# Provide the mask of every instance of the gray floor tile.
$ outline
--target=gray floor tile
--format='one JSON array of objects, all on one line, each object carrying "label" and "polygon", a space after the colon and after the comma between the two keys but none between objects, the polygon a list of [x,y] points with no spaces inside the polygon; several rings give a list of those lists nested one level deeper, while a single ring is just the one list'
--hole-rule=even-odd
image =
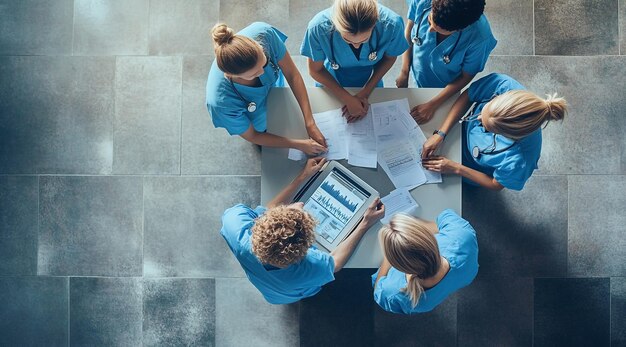
[{"label": "gray floor tile", "polygon": [[[402,65],[402,57],[398,56],[395,63],[391,68],[385,75],[383,78],[384,88],[396,88],[396,80],[400,73]],[[409,72],[409,77],[408,88],[416,88],[417,86],[414,78],[413,77],[412,72]],[[410,105],[413,106],[415,105]]]},{"label": "gray floor tile", "polygon": [[133,276],[142,276],[142,177],[84,177],[74,176],[68,177],[42,176],[40,180],[40,223],[38,257],[38,275]]},{"label": "gray floor tile", "polygon": [[413,315],[409,315],[395,314],[387,312],[375,305],[374,317],[375,333],[375,346],[388,347],[423,346],[437,346],[448,347],[457,345],[457,305],[458,295],[453,294],[431,312]]},{"label": "gray floor tile", "polygon": [[[569,113],[562,123],[549,124],[543,134],[543,145],[538,174],[620,174],[622,170],[620,163],[622,142],[626,124],[622,119],[626,111],[626,102],[621,91],[626,90],[626,79],[622,78],[626,73],[626,57],[621,56],[611,57],[502,57],[494,56],[488,61],[487,70],[505,73],[511,75],[530,90],[543,97],[548,93],[556,92],[567,99],[570,106]],[[602,149],[602,160],[598,160],[595,156],[585,154],[592,148]]]},{"label": "gray floor tile", "polygon": [[214,127],[205,102],[207,77],[213,58],[206,56],[184,57],[183,86],[182,125],[182,174],[256,175],[260,175],[260,152],[259,147],[237,136],[231,136],[223,129]]},{"label": "gray floor tile", "polygon": [[0,173],[77,173],[110,174],[112,162],[112,130],[114,111],[113,85],[115,70],[113,58],[92,57],[0,57]]},{"label": "gray floor tile", "polygon": [[403,0],[379,0],[379,3],[387,7],[403,18],[403,20],[406,26],[407,15],[408,13],[408,5],[407,3],[411,1]]},{"label": "gray floor tile", "polygon": [[199,55],[213,53],[212,41],[208,34],[213,25],[218,21],[219,11],[219,0],[195,0],[187,1],[151,0],[150,5],[150,22],[149,55]]},{"label": "gray floor tile", "polygon": [[531,346],[533,337],[533,278],[497,277],[486,277],[480,276],[468,287],[460,291],[457,322],[459,346]]},{"label": "gray floor tile", "polygon": [[569,184],[569,234],[568,275],[575,276],[595,277],[600,276],[626,276],[626,215],[623,210],[626,205],[626,176],[571,176]]},{"label": "gray floor tile", "polygon": [[261,295],[246,278],[216,278],[216,345],[225,347],[230,346],[247,346],[252,344],[256,347],[262,347],[266,346],[277,347],[283,346],[288,347],[299,345],[298,304],[286,305],[272,305],[266,302]]},{"label": "gray floor tile", "polygon": [[289,0],[275,0],[271,1],[261,0],[220,0],[220,21],[225,23],[237,32],[253,22],[265,22],[273,26],[285,34],[289,29]]},{"label": "gray floor tile", "polygon": [[289,0],[289,23],[288,28],[283,28],[289,32],[285,32],[289,37],[286,43],[289,51],[292,56],[300,55],[300,49],[309,21],[319,12],[331,6],[333,1],[327,0]]},{"label": "gray floor tile", "polygon": [[618,54],[618,19],[617,10],[618,0],[595,1],[591,0],[534,0],[535,12],[535,52],[539,55],[599,55]]},{"label": "gray floor tile", "polygon": [[473,226],[478,233],[480,274],[488,276],[565,276],[567,269],[567,214],[568,194],[567,176],[533,176],[527,183],[522,192],[508,191],[495,192],[463,184],[463,215]]},{"label": "gray floor tile", "polygon": [[298,55],[293,55],[292,58],[302,76],[303,79],[306,87],[314,87],[315,85],[315,81],[310,75],[308,71],[308,59],[306,56]]},{"label": "gray floor tile", "polygon": [[374,311],[373,291],[370,276],[376,269],[345,269],[335,274],[335,281],[325,285],[319,293],[300,302],[300,341],[302,347],[315,346],[373,346],[375,342]]},{"label": "gray floor tile", "polygon": [[116,67],[115,126],[115,134],[113,160],[113,173],[118,174],[180,174],[180,151],[182,68],[182,57],[118,57]]},{"label": "gray floor tile", "polygon": [[70,282],[70,345],[75,346],[140,346],[142,342],[142,294],[143,286],[140,278],[89,278],[71,277]]},{"label": "gray floor tile", "polygon": [[73,51],[75,55],[144,55],[148,53],[149,0],[110,0],[106,1],[96,0],[75,0],[74,9],[74,36]]},{"label": "gray floor tile", "polygon": [[52,277],[0,277],[0,345],[5,346],[68,346],[68,326],[69,322],[68,311],[68,278]]},{"label": "gray floor tile", "polygon": [[38,210],[38,178],[33,176],[0,176],[0,275],[36,275],[37,269]]},{"label": "gray floor tile", "polygon": [[0,55],[70,55],[72,47],[73,1],[69,0],[48,1],[30,0],[15,1],[11,0],[1,0],[0,5],[0,50]]},{"label": "gray floor tile", "polygon": [[172,346],[176,345],[193,346],[215,346],[215,279],[145,279],[144,283],[143,306],[143,346]]},{"label": "gray floor tile", "polygon": [[534,347],[548,346],[554,347],[559,346],[609,346],[610,324],[610,289],[609,278],[571,278],[541,279],[537,278],[534,282]]},{"label": "gray floor tile", "polygon": [[500,0],[498,1],[488,1],[486,6],[485,13],[490,23],[492,31],[498,42],[491,54],[496,55],[533,55],[534,46],[533,9],[533,0]]},{"label": "gray floor tile", "polygon": [[626,277],[615,277],[610,279],[611,293],[611,344],[613,347],[626,346]]},{"label": "gray floor tile", "polygon": [[259,203],[260,191],[260,177],[153,177],[145,179],[145,233],[144,256],[144,276],[173,277],[177,276],[188,277],[243,277],[243,271],[220,234],[222,213],[228,208],[240,202],[254,207]]}]

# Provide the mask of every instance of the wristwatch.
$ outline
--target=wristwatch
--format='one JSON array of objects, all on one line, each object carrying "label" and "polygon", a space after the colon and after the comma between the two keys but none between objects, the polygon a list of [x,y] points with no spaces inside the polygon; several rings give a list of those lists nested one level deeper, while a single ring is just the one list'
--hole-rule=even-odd
[{"label": "wristwatch", "polygon": [[438,129],[433,132],[433,135],[437,134],[441,136],[443,140],[444,139],[446,138],[446,133]]}]

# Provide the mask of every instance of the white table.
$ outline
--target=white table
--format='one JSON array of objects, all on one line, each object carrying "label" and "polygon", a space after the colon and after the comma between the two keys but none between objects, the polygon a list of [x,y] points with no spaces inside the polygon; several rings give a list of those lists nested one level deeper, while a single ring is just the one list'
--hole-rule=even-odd
[{"label": "white table", "polygon": [[[306,138],[307,134],[298,104],[290,89],[286,88],[273,88],[268,98],[268,132],[279,135],[294,138]],[[263,147],[262,152],[261,202],[264,205],[270,200],[292,180],[296,177],[304,165],[304,161],[288,161],[288,149]],[[461,214],[461,179],[457,176],[444,176],[443,183],[423,185],[410,192],[420,206],[419,217],[434,220],[443,209],[450,208]],[[382,260],[382,255],[377,236],[381,224],[377,223],[366,233],[346,266],[354,268],[374,268],[379,266]],[[379,88],[374,91],[369,99],[371,103],[407,98],[411,107],[429,100],[438,93],[441,89],[414,89]],[[380,166],[374,169],[350,166],[345,159],[340,162],[378,191],[382,198],[395,188]],[[313,113],[340,108],[341,104],[332,94],[323,88],[310,87],[308,91]],[[445,140],[440,153],[457,162],[461,162],[461,137],[460,126],[455,126]],[[421,127],[428,138],[442,123],[457,96],[453,96],[439,108],[432,120]]]}]

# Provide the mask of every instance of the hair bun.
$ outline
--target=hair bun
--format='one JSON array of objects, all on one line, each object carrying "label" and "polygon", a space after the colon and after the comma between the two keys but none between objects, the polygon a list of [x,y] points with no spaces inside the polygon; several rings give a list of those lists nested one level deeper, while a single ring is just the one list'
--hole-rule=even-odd
[{"label": "hair bun", "polygon": [[223,23],[219,23],[214,26],[211,32],[213,41],[216,46],[219,46],[230,43],[233,38],[235,34],[233,30]]}]

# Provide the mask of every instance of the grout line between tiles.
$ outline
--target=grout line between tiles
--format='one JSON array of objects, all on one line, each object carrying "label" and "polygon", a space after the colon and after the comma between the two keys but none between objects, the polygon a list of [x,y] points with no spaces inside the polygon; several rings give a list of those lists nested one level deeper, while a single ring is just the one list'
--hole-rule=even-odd
[{"label": "grout line between tiles", "polygon": [[73,56],[74,56],[74,48],[75,32],[76,6],[75,1],[76,0],[72,1],[72,35],[71,40],[70,55]]},{"label": "grout line between tiles", "polygon": [[622,31],[621,22],[623,19],[622,17],[623,11],[621,11],[621,1],[625,1],[623,0],[618,0],[617,3],[617,8],[618,14],[617,12],[618,21],[617,26],[618,24],[618,43],[617,41],[618,49],[618,54],[620,55],[622,54],[621,49],[621,43],[626,41],[622,36]]},{"label": "grout line between tiles", "polygon": [[37,176],[37,228],[36,249],[35,270],[33,274],[38,275],[39,253],[39,238],[41,226],[41,203],[40,201],[41,197],[41,193],[40,195],[41,189],[40,176]]},{"label": "grout line between tiles", "polygon": [[183,95],[184,71],[184,57],[180,57],[180,118],[179,141],[179,175],[183,176],[182,175],[182,166],[183,144],[183,103],[184,99]]},{"label": "grout line between tiles", "polygon": [[536,55],[536,42],[535,23],[535,0],[532,1],[533,13],[533,18],[532,22],[533,30],[532,36],[533,44],[533,55]]},{"label": "grout line between tiles", "polygon": [[144,271],[145,255],[144,251],[145,245],[145,180],[142,176],[142,185],[141,183],[142,189],[142,227],[141,225],[142,237],[141,252],[142,256],[141,269],[141,273],[142,279],[144,276]]},{"label": "grout line between tiles", "polygon": [[67,343],[68,347],[70,346],[71,322],[71,308],[70,310],[71,304],[71,298],[70,294],[71,292],[70,287],[71,283],[69,275],[67,278],[67,293],[68,297],[67,314],[68,319],[67,320],[67,325],[68,323],[67,330]]}]

